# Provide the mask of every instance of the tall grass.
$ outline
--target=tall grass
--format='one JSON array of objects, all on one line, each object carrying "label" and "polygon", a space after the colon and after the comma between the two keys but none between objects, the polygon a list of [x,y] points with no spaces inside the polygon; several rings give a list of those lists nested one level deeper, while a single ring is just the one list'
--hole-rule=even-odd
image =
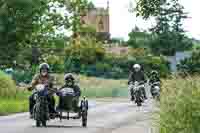
[{"label": "tall grass", "polygon": [[27,112],[28,110],[28,99],[29,93],[20,93],[14,98],[0,98],[0,116],[2,115],[6,115],[14,113]]},{"label": "tall grass", "polygon": [[192,78],[185,79],[177,78],[173,78],[175,79],[165,81],[163,85],[160,105],[159,120],[160,129],[160,133],[200,133],[200,125],[199,127],[200,119],[200,78],[198,77],[194,77]]},{"label": "tall grass", "polygon": [[23,91],[17,91],[15,94],[15,95],[8,97],[0,97],[0,116],[2,115],[6,115],[14,113],[27,112],[29,108],[28,107],[29,103],[28,105],[28,99],[31,94],[31,92]]}]

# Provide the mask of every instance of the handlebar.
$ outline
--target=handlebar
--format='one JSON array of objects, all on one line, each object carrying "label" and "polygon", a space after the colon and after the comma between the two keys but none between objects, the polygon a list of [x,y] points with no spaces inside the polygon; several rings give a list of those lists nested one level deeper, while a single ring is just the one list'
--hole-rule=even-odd
[{"label": "handlebar", "polygon": [[147,83],[144,81],[136,81],[134,82],[130,82],[130,84],[135,84],[135,82],[138,82],[139,85]]},{"label": "handlebar", "polygon": [[151,85],[160,84],[162,83],[159,81],[155,82],[149,84]]}]

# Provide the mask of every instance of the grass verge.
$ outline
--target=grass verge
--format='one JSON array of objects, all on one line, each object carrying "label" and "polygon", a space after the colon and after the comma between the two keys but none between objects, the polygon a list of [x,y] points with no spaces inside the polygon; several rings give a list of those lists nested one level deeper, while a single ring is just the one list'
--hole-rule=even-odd
[{"label": "grass verge", "polygon": [[27,92],[18,92],[15,97],[9,98],[0,98],[0,115],[3,116],[1,115],[6,115],[16,113],[27,112],[28,110],[28,96],[31,94]]},{"label": "grass verge", "polygon": [[160,129],[159,133],[199,133],[200,131],[200,125],[199,127],[200,119],[200,78],[198,77],[192,77],[194,78],[183,79],[179,78],[175,78],[172,80],[165,81],[163,85],[161,99],[160,103],[159,120],[158,118]]}]

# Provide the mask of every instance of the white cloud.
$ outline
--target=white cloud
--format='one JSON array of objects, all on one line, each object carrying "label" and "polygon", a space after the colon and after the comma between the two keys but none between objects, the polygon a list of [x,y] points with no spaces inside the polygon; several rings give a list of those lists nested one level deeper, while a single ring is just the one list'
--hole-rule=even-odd
[{"label": "white cloud", "polygon": [[199,18],[200,7],[199,9],[200,1],[198,0],[181,0],[182,4],[185,6],[186,10],[186,12],[190,13],[188,15],[190,18],[187,19],[184,23],[185,30],[187,30],[189,35],[190,35],[199,39],[200,39],[200,28],[199,30],[200,24],[200,16]]},{"label": "white cloud", "polygon": [[[136,19],[135,15],[129,12],[128,10],[128,6],[130,2],[135,0],[109,0],[110,2],[110,30],[113,37],[122,37],[126,39],[128,38],[128,34],[132,29],[136,25],[143,29],[148,29],[155,22],[152,20],[148,21],[148,22],[143,20],[140,18],[138,18]],[[184,23],[184,29],[188,31],[188,35],[195,37],[200,39],[200,31],[198,28],[200,24],[199,11],[200,0],[181,0],[181,1],[185,7],[191,18],[186,20]],[[96,6],[105,7],[107,6],[107,0],[93,0]]]}]

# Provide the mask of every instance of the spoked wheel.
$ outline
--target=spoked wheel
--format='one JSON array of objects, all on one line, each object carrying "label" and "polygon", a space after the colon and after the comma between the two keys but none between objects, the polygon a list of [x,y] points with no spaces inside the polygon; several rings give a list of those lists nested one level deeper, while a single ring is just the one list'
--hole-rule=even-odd
[{"label": "spoked wheel", "polygon": [[63,112],[61,110],[59,114],[60,121],[62,121],[62,116]]},{"label": "spoked wheel", "polygon": [[82,112],[82,125],[83,127],[87,127],[87,112]]},{"label": "spoked wheel", "polygon": [[36,120],[36,127],[40,127],[40,123],[41,124],[39,120]]},{"label": "spoked wheel", "polygon": [[42,122],[42,126],[46,127],[46,120],[45,120],[43,121]]},{"label": "spoked wheel", "polygon": [[142,106],[143,98],[141,97],[141,93],[137,92],[136,95],[135,99],[136,97],[136,101],[135,101],[138,107]]},{"label": "spoked wheel", "polygon": [[88,102],[89,101],[85,100],[85,97],[84,100],[81,101],[81,113],[82,121],[82,125],[83,127],[87,127],[87,122],[88,108]]},{"label": "spoked wheel", "polygon": [[139,107],[143,105],[142,104],[141,102],[137,102],[137,106]]}]

